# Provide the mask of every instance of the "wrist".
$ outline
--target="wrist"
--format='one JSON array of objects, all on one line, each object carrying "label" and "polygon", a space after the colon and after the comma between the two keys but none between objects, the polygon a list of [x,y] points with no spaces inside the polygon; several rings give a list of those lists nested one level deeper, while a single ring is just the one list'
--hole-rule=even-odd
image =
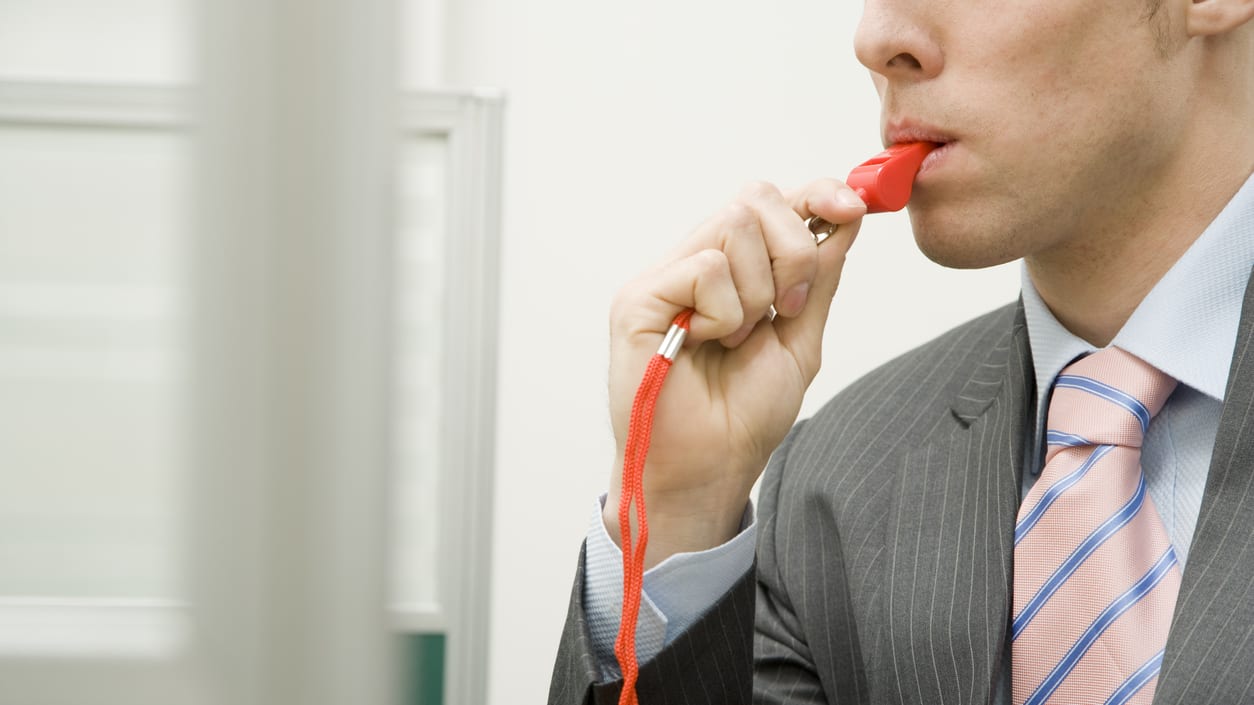
[{"label": "wrist", "polygon": [[[650,569],[675,554],[705,551],[727,543],[740,532],[749,497],[747,491],[743,496],[712,503],[709,495],[702,495],[695,502],[672,496],[657,497],[647,493],[645,504],[649,526],[649,541],[645,557],[645,569]],[[608,494],[601,514],[608,534],[615,544],[622,548],[622,535],[619,517],[619,492],[616,486]],[[634,508],[631,513],[632,531],[634,537],[640,536]]]}]

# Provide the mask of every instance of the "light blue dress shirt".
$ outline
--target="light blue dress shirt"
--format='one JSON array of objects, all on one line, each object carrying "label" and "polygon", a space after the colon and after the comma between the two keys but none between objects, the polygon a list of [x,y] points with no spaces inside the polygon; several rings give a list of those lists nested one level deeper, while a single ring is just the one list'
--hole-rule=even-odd
[{"label": "light blue dress shirt", "polygon": [[[1179,380],[1179,386],[1150,426],[1142,450],[1142,465],[1149,491],[1184,568],[1197,520],[1217,429],[1247,281],[1254,266],[1254,180],[1252,176],[1211,224],[1142,301],[1111,343],[1141,358]],[[707,551],[674,555],[646,573],[637,634],[637,655],[644,664],[698,619],[752,565],[756,530],[752,507],[747,508],[741,533],[725,544]],[[1038,412],[1022,491],[1025,495],[1039,475],[1043,451],[1043,429],[1052,382],[1067,363],[1096,349],[1064,328],[1040,298],[1024,268],[1022,294],[1036,378]],[[587,537],[584,602],[592,639],[604,679],[620,675],[612,650],[619,623],[622,575],[621,552],[609,537],[601,518],[604,496],[597,501]],[[1009,702],[1008,668],[1003,668],[999,702]]]}]

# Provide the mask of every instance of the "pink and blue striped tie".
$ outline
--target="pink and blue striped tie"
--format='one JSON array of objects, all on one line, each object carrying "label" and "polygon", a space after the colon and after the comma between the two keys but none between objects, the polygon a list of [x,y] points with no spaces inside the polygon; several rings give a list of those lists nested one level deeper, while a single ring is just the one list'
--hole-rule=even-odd
[{"label": "pink and blue striped tie", "polygon": [[1046,462],[1040,477],[1021,505],[1015,530],[1012,677],[1013,702],[1017,705],[1069,704],[1099,705],[1148,704],[1152,701],[1180,581],[1180,567],[1159,515],[1147,492],[1140,464],[1140,447],[1149,424],[1175,388],[1176,381],[1137,357],[1117,348],[1108,348],[1077,361],[1062,371],[1055,384],[1048,413]]}]

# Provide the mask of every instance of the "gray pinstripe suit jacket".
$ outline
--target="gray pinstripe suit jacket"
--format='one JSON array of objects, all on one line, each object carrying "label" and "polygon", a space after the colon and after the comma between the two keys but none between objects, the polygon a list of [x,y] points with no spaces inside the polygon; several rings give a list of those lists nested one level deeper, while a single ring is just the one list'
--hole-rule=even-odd
[{"label": "gray pinstripe suit jacket", "polygon": [[[989,703],[1005,652],[1012,578],[1012,540],[1024,455],[1024,434],[1033,415],[1034,381],[1022,305],[1010,305],[970,322],[876,370],[841,393],[813,418],[796,426],[772,458],[761,488],[757,564],[703,618],[642,668],[638,690],[643,705],[765,703]],[[1247,287],[1226,396],[1201,510],[1174,617],[1155,704],[1254,703],[1254,353],[1254,287]],[[620,683],[600,683],[583,617],[582,556],[548,699],[551,704],[616,703]]]}]

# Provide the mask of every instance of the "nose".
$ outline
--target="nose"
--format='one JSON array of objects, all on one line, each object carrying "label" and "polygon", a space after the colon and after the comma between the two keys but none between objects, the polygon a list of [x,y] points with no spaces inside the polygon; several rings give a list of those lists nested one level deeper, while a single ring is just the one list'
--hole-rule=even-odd
[{"label": "nose", "polygon": [[937,76],[943,67],[944,57],[926,13],[929,6],[935,4],[930,0],[866,0],[863,14],[856,31],[854,41],[855,53],[861,63],[873,72],[877,85],[883,90],[881,78],[889,83],[918,81]]}]

